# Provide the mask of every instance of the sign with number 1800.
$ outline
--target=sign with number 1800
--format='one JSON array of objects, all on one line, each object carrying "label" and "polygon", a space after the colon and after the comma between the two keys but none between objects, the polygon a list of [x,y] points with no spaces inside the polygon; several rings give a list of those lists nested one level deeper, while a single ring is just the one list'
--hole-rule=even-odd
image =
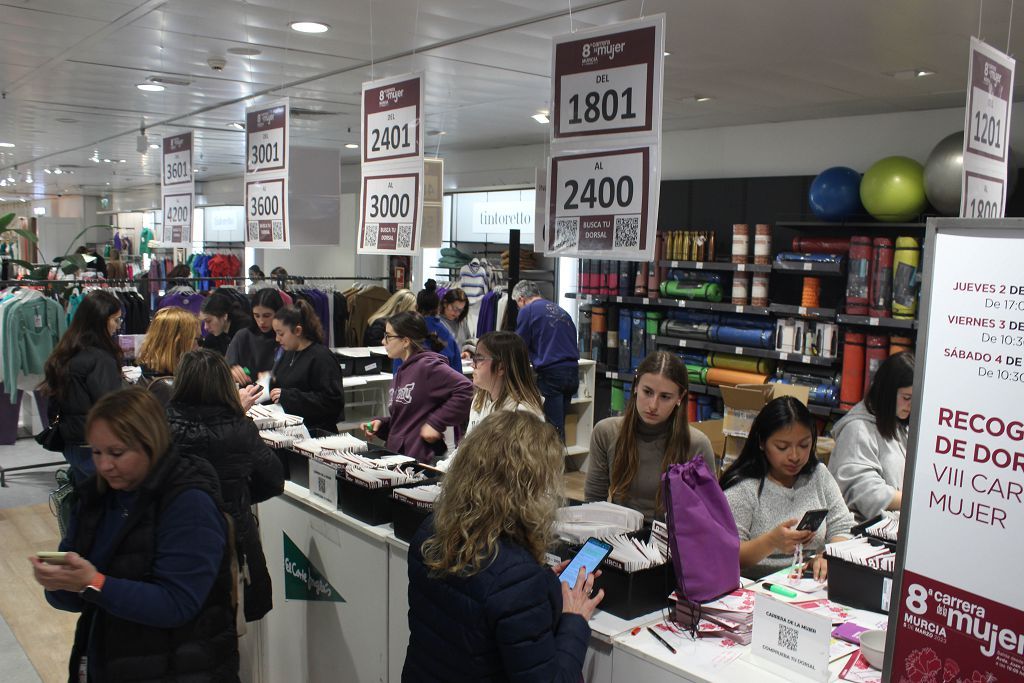
[{"label": "sign with number 1800", "polygon": [[652,149],[648,146],[628,149],[552,157],[548,191],[547,252],[563,256],[587,254],[596,258],[641,258],[652,241],[651,218]]}]

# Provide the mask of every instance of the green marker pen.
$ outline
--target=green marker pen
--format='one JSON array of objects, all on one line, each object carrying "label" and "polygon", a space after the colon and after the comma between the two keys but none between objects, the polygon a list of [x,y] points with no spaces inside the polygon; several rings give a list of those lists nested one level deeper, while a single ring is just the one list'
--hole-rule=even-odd
[{"label": "green marker pen", "polygon": [[766,583],[762,583],[762,588],[779,595],[790,598],[796,598],[798,593],[781,585],[764,582]]}]

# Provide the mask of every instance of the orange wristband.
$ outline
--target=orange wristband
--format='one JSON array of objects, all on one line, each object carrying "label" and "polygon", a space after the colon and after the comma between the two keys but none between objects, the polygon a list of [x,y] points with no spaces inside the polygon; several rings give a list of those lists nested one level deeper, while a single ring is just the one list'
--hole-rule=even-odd
[{"label": "orange wristband", "polygon": [[106,578],[104,574],[97,572],[92,579],[87,585],[94,588],[98,591],[102,591],[103,586]]}]

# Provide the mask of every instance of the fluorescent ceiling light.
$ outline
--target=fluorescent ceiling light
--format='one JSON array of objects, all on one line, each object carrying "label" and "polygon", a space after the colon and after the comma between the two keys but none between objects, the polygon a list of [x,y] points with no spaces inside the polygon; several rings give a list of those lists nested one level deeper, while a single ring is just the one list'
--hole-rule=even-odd
[{"label": "fluorescent ceiling light", "polygon": [[295,21],[288,24],[290,28],[296,31],[306,33],[323,33],[328,31],[330,27],[325,23],[314,21]]},{"label": "fluorescent ceiling light", "polygon": [[920,69],[915,72],[915,77],[924,77],[934,75],[935,72],[928,70]]},{"label": "fluorescent ceiling light", "polygon": [[343,146],[347,149],[358,149],[360,145],[353,143],[347,143]]},{"label": "fluorescent ceiling light", "polygon": [[0,148],[13,148],[16,146],[15,143],[5,142],[0,142]]},{"label": "fluorescent ceiling light", "polygon": [[50,174],[53,172],[48,168],[44,168],[45,175],[46,174]]},{"label": "fluorescent ceiling light", "polygon": [[925,69],[916,68],[918,69],[909,69],[892,72],[888,72],[884,74],[898,80],[907,80],[934,75],[935,72]]},{"label": "fluorescent ceiling light", "polygon": [[160,92],[165,90],[165,86],[155,83],[141,83],[136,85],[137,89],[148,92]]},{"label": "fluorescent ceiling light", "polygon": [[128,162],[124,159],[120,159],[119,158],[118,163],[126,163]]},{"label": "fluorescent ceiling light", "polygon": [[542,124],[546,124],[550,121],[547,114],[540,112],[542,113],[537,113],[531,116],[535,121]]},{"label": "fluorescent ceiling light", "polygon": [[245,123],[235,121],[237,122],[231,122],[225,125],[230,128],[241,131],[245,130]]},{"label": "fluorescent ceiling light", "polygon": [[262,53],[260,49],[249,47],[231,47],[226,50],[227,53],[240,56],[256,56]]},{"label": "fluorescent ceiling light", "polygon": [[151,143],[147,146],[151,149],[158,149],[160,148],[160,144],[156,143]]},{"label": "fluorescent ceiling light", "polygon": [[700,103],[710,101],[712,98],[709,96],[695,95],[694,98],[695,101]]},{"label": "fluorescent ceiling light", "polygon": [[671,52],[666,50],[666,51],[663,52],[663,56],[667,57],[670,56],[671,56]]}]

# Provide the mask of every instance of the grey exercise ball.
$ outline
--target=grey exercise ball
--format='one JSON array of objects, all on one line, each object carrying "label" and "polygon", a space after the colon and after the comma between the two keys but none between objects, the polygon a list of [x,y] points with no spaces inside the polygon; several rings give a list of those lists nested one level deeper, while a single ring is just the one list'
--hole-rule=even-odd
[{"label": "grey exercise ball", "polygon": [[[929,155],[924,166],[924,182],[927,199],[939,213],[949,216],[958,216],[960,211],[962,174],[963,170],[963,130],[944,137],[933,149]],[[1007,201],[1011,197],[1016,187],[1019,168],[1017,156],[1011,147],[1007,165]]]}]

